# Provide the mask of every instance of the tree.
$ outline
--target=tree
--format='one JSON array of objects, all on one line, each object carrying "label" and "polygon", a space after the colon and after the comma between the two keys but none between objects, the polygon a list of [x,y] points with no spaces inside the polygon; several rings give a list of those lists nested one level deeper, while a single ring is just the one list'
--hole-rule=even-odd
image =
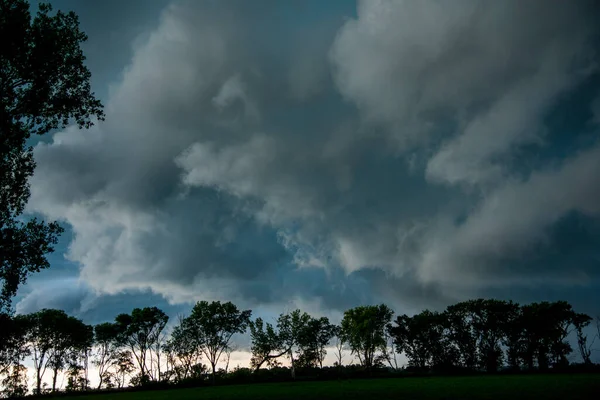
[{"label": "tree", "polygon": [[196,343],[196,338],[191,330],[184,328],[184,318],[180,317],[178,325],[174,327],[170,337],[164,348],[167,358],[167,373],[168,377],[174,376],[176,381],[180,381],[186,378],[192,377],[193,371],[193,367],[200,362],[202,354]]},{"label": "tree", "polygon": [[462,367],[472,370],[478,365],[478,335],[474,328],[473,323],[474,316],[473,303],[467,302],[462,302],[447,307],[445,314],[449,325],[448,336],[450,341],[457,349],[459,353],[459,361]]},{"label": "tree", "polygon": [[51,369],[53,373],[52,380],[52,390],[55,391],[58,372],[62,370],[70,363],[74,363],[76,355],[91,345],[91,328],[78,319],[67,315],[63,310],[43,309],[38,312],[21,317],[27,326],[27,331],[25,337],[26,342],[29,348],[34,362],[35,376],[35,393],[40,394],[42,387],[42,379],[47,369]]},{"label": "tree", "polygon": [[572,322],[575,328],[577,339],[578,348],[582,359],[583,363],[588,365],[592,364],[591,359],[592,346],[594,341],[588,346],[587,341],[587,335],[585,335],[583,331],[585,327],[589,326],[593,318],[588,315],[580,313],[574,313]]},{"label": "tree", "polygon": [[93,337],[93,330],[87,325],[80,320],[67,315],[61,310],[57,313],[58,310],[49,310],[53,312],[49,316],[53,319],[50,326],[52,330],[50,333],[50,340],[51,350],[48,364],[52,371],[52,391],[55,393],[58,373],[66,369],[72,369],[76,367],[84,369],[80,362],[82,358],[82,354],[86,354],[92,343]]},{"label": "tree", "polygon": [[30,196],[28,181],[35,169],[32,147],[26,144],[31,135],[42,135],[72,123],[76,124],[81,128],[90,128],[94,119],[103,120],[102,104],[94,97],[90,87],[90,72],[84,64],[85,58],[79,45],[88,39],[79,29],[78,17],[72,12],[51,14],[51,5],[41,3],[37,15],[32,19],[29,9],[29,3],[24,0],[0,0],[0,35],[3,39],[0,49],[0,283],[0,310],[10,310],[11,299],[16,293],[19,285],[25,282],[28,275],[50,266],[45,256],[52,252],[62,229],[56,222],[47,223],[33,219],[23,223],[20,217]]},{"label": "tree", "polygon": [[4,395],[0,397],[13,398],[19,398],[27,396],[28,388],[27,369],[24,365],[20,364],[13,365],[2,374],[6,376],[2,381],[2,386],[5,388],[0,392]]},{"label": "tree", "polygon": [[30,351],[27,345],[26,335],[29,328],[28,320],[22,316],[17,316],[13,318],[6,314],[0,314],[0,324],[2,337],[0,341],[0,375],[3,376],[2,383],[4,389],[2,393],[7,397],[24,397],[28,390],[27,373],[27,369],[22,363],[26,357],[30,355]]},{"label": "tree", "polygon": [[135,308],[131,314],[121,314],[116,317],[116,323],[120,332],[119,337],[121,342],[129,348],[135,359],[140,369],[140,384],[144,384],[148,380],[153,379],[153,371],[148,367],[147,358],[148,355],[152,356],[153,349],[161,337],[161,333],[165,327],[168,321],[168,316],[161,310],[156,307],[146,307],[144,308]]},{"label": "tree", "polygon": [[120,330],[118,324],[107,322],[99,324],[94,327],[95,341],[96,348],[95,357],[93,364],[97,367],[99,381],[97,389],[100,389],[110,372],[110,368],[116,365],[120,348],[119,339]]},{"label": "tree", "polygon": [[66,364],[70,373],[73,378],[74,390],[87,390],[89,387],[89,356],[93,345],[94,337],[94,330],[92,326],[85,324],[78,319],[69,316],[69,324],[63,327],[63,334],[69,337],[68,342],[68,349],[66,355]]},{"label": "tree", "polygon": [[114,373],[118,388],[121,388],[125,386],[125,378],[135,371],[135,366],[132,360],[133,356],[130,350],[120,350],[117,354],[117,358],[115,364],[115,373]]},{"label": "tree", "polygon": [[289,350],[285,344],[280,333],[279,326],[280,319],[277,323],[277,331],[271,323],[264,323],[263,319],[259,317],[249,325],[251,334],[251,367],[257,372],[263,364],[270,366],[275,365],[277,358],[287,354]]},{"label": "tree", "polygon": [[[287,356],[290,360],[292,377],[295,378],[296,359],[294,353],[302,354],[302,351],[310,348],[315,349],[315,339],[308,332],[310,331],[312,318],[306,313],[299,310],[295,310],[288,314],[280,314],[277,320],[276,329],[269,323],[265,324],[261,318],[257,318],[250,326],[252,343],[251,352],[252,352],[251,365],[257,371],[265,363],[270,366],[275,365],[277,359],[283,356]],[[317,357],[315,353],[313,360]]]},{"label": "tree", "polygon": [[298,356],[299,354],[300,365],[313,367],[318,366],[322,368],[322,364],[326,354],[326,347],[329,343],[335,334],[335,326],[330,323],[327,317],[310,318],[304,326],[300,326],[298,330],[298,336],[297,340],[299,347]]},{"label": "tree", "polygon": [[224,370],[226,375],[227,375],[229,370],[229,366],[231,358],[232,353],[238,350],[238,347],[236,346],[228,346],[225,351],[225,356],[226,362]]},{"label": "tree", "polygon": [[288,314],[281,314],[278,319],[278,323],[279,333],[284,346],[287,350],[287,355],[290,360],[292,378],[295,379],[295,369],[296,367],[294,353],[301,351],[302,341],[306,336],[306,330],[309,329],[309,325],[312,318],[309,314],[298,309],[297,309]]},{"label": "tree", "polygon": [[251,310],[240,311],[232,302],[222,303],[216,300],[210,303],[206,301],[201,301],[196,303],[193,308],[190,316],[184,319],[183,326],[184,330],[192,332],[192,336],[197,347],[204,353],[211,365],[213,384],[215,381],[216,365],[224,351],[228,348],[232,336],[237,333],[244,333],[249,325]]},{"label": "tree", "polygon": [[548,369],[551,363],[556,367],[568,363],[566,356],[572,351],[570,344],[566,341],[574,314],[571,305],[564,301],[532,303],[521,308],[522,326],[523,330],[522,343],[523,358],[527,367],[533,369],[537,360],[537,367],[541,370]]},{"label": "tree", "polygon": [[499,368],[503,361],[503,352],[501,346],[505,336],[504,328],[509,321],[511,316],[514,311],[515,303],[489,299],[478,299],[461,303],[470,314],[471,325],[477,345],[478,363],[481,368],[485,368],[489,372],[494,372]]},{"label": "tree", "polygon": [[520,367],[523,360],[523,345],[522,338],[524,330],[524,325],[522,309],[520,305],[512,302],[508,311],[506,323],[503,328],[503,344],[506,348],[506,357],[508,365],[511,370],[518,370]]},{"label": "tree", "polygon": [[345,340],[343,334],[343,332],[340,325],[335,325],[333,328],[333,334],[336,340],[335,341],[336,354],[337,362],[336,360],[337,364],[341,369],[343,358],[343,352],[345,344]]},{"label": "tree", "polygon": [[444,335],[444,323],[446,320],[445,315],[425,310],[420,313],[410,317],[403,315],[397,317],[394,325],[389,328],[390,334],[394,339],[397,350],[405,353],[411,366],[421,369],[448,364],[455,360],[456,357],[451,353],[449,343]]},{"label": "tree", "polygon": [[377,351],[384,351],[387,345],[385,335],[385,329],[392,319],[393,311],[387,306],[383,304],[376,306],[361,306],[345,311],[343,319],[341,324],[343,335],[353,354],[357,355],[362,366],[369,369],[374,365],[375,357]]},{"label": "tree", "polygon": [[45,309],[36,313],[25,316],[28,325],[28,329],[26,339],[30,348],[34,363],[35,374],[35,394],[41,394],[42,384],[42,379],[46,370],[50,363],[52,354],[54,333],[55,329],[56,321],[63,318],[64,312],[57,310],[49,310]]}]

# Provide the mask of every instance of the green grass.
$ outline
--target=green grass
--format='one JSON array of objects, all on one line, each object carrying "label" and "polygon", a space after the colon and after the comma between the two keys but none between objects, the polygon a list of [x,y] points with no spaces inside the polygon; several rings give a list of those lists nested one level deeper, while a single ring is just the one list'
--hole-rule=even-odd
[{"label": "green grass", "polygon": [[190,400],[194,399],[209,400],[273,400],[277,399],[296,400],[329,399],[351,400],[356,399],[400,399],[404,400],[437,399],[459,399],[463,400],[478,399],[507,399],[511,400],[522,399],[600,399],[600,375],[586,374],[574,375],[531,375],[509,376],[447,377],[415,378],[399,378],[343,381],[281,383],[225,386],[122,393],[82,396],[76,399],[95,400],[115,399],[120,400]]}]

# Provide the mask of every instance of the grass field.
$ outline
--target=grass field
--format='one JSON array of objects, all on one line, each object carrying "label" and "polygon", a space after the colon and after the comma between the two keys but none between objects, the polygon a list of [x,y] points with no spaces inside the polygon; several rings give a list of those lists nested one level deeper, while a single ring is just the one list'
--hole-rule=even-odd
[{"label": "grass field", "polygon": [[76,399],[95,400],[115,399],[120,400],[190,400],[194,399],[209,400],[267,400],[283,399],[290,400],[335,399],[345,400],[362,399],[400,399],[404,400],[437,399],[487,399],[492,400],[499,399],[600,399],[600,375],[585,374],[575,375],[538,375],[455,377],[409,378],[316,382],[275,383],[267,384],[238,385],[189,389],[177,389],[157,391],[146,391],[83,396]]}]

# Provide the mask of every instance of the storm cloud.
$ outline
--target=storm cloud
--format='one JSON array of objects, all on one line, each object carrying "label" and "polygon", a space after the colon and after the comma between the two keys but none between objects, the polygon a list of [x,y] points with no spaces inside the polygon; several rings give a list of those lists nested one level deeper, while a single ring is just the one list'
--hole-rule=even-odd
[{"label": "storm cloud", "polygon": [[[155,29],[134,43],[131,60],[108,92],[105,121],[85,132],[70,127],[35,147],[37,166],[28,210],[65,222],[74,232],[66,257],[80,266],[80,279],[96,293],[115,295],[130,290],[150,291],[175,303],[204,299],[230,299],[244,304],[270,306],[295,301],[316,302],[322,310],[340,310],[353,305],[384,300],[407,310],[442,304],[507,288],[580,287],[598,286],[599,262],[597,227],[600,210],[600,145],[597,140],[598,120],[598,8],[593,2],[535,1],[461,2],[359,1],[353,15],[320,12],[317,7],[271,3],[264,14],[248,2],[178,2],[165,7]],[[570,217],[584,222],[589,229],[577,232],[581,246],[564,246],[561,231]],[[565,115],[570,106],[588,110],[577,124],[558,124],[549,117]],[[313,23],[316,33],[304,34]]]}]

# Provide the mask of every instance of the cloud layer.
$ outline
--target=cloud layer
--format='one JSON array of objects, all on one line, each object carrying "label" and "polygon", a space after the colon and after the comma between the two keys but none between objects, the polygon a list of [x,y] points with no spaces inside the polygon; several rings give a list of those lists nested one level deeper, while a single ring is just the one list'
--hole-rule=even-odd
[{"label": "cloud layer", "polygon": [[[52,142],[35,147],[38,169],[32,181],[31,210],[69,223],[75,233],[67,257],[81,265],[81,278],[96,292],[114,294],[133,289],[150,290],[176,303],[202,298],[232,299],[249,304],[280,304],[294,298],[318,303],[324,309],[341,309],[355,304],[385,300],[408,308],[440,304],[498,288],[598,284],[598,251],[560,245],[559,229],[567,218],[577,218],[590,226],[578,241],[599,248],[595,228],[600,210],[600,148],[596,141],[597,103],[585,103],[589,121],[585,129],[565,131],[548,122],[548,116],[579,100],[579,89],[598,77],[596,38],[598,10],[592,2],[506,1],[483,6],[475,2],[359,1],[354,18],[324,18],[308,11],[284,29],[289,15],[281,4],[262,14],[245,3],[177,3],[164,9],[157,29],[136,45],[131,61],[109,92],[106,121],[86,132],[70,128],[54,135]],[[304,37],[296,27],[313,22],[319,35]],[[559,246],[561,263],[544,264]],[[555,150],[558,142],[570,144],[568,153]]]}]

